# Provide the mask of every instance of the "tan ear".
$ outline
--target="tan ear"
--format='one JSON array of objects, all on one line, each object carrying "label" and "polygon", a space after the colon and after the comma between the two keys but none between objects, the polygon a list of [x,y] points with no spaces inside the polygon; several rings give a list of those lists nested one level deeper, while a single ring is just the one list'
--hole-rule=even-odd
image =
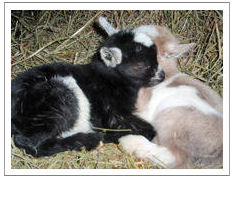
[{"label": "tan ear", "polygon": [[191,49],[195,46],[196,46],[196,43],[190,43],[186,44],[171,44],[168,46],[169,52],[170,53],[166,53],[165,56],[169,58],[175,57],[175,58],[179,57],[190,50]]}]

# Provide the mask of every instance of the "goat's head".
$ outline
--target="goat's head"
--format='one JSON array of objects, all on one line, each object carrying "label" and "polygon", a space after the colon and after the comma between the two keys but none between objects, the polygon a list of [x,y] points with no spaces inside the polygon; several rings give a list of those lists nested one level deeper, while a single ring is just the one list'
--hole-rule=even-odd
[{"label": "goat's head", "polygon": [[100,18],[105,22],[103,26],[106,31],[110,36],[100,49],[100,55],[102,59],[106,66],[116,71],[125,79],[127,79],[138,86],[143,87],[152,86],[157,84],[164,80],[165,75],[162,69],[158,64],[157,57],[157,49],[154,43],[150,37],[144,33],[133,31],[135,30],[127,30],[119,31],[113,28],[104,18]]},{"label": "goat's head", "polygon": [[143,33],[147,35],[153,40],[157,47],[158,53],[158,61],[159,63],[163,68],[167,76],[171,76],[173,72],[178,71],[177,64],[177,58],[181,56],[185,53],[189,51],[191,49],[197,44],[193,43],[189,43],[185,44],[180,43],[178,39],[171,33],[167,27],[158,26],[152,25],[143,25],[133,30],[135,31]]},{"label": "goat's head", "polygon": [[[178,70],[177,65],[177,58],[187,52],[195,46],[195,43],[181,44],[177,38],[171,33],[167,27],[158,26],[154,25],[143,25],[139,27],[134,29],[133,32],[139,34],[144,34],[148,36],[154,42],[157,47],[158,54],[157,55],[159,64],[161,65],[167,76],[171,76],[171,73]],[[110,23],[108,23],[104,17],[100,17],[99,19],[99,23],[104,30],[109,34],[107,35],[112,35],[118,32],[118,30],[113,27]]]}]

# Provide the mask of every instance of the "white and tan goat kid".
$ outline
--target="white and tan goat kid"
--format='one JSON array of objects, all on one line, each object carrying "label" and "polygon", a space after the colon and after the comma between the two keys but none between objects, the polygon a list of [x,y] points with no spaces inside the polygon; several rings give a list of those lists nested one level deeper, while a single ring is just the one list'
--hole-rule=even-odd
[{"label": "white and tan goat kid", "polygon": [[[150,25],[144,25],[133,30],[145,34],[151,37],[157,46],[158,52],[158,61],[166,73],[166,77],[165,81],[155,87],[142,89],[139,92],[136,106],[137,110],[135,114],[152,124],[157,131],[157,135],[152,142],[148,140],[143,136],[129,135],[122,137],[119,141],[123,148],[127,153],[134,154],[140,158],[145,158],[150,160],[154,163],[160,165],[165,168],[193,168],[194,166],[213,167],[222,164],[223,156],[223,107],[221,97],[209,87],[203,83],[185,74],[181,73],[178,69],[177,58],[189,50],[195,45],[194,43],[186,44],[180,44],[178,40],[166,27],[162,27]],[[112,31],[116,31],[113,27],[106,22],[108,29]]]}]

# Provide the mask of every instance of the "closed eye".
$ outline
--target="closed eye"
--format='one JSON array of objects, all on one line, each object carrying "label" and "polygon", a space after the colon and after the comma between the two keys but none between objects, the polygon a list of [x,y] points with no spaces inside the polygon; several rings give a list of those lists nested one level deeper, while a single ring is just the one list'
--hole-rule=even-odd
[{"label": "closed eye", "polygon": [[137,66],[136,69],[142,71],[140,70],[145,70],[149,68],[146,66]]},{"label": "closed eye", "polygon": [[137,63],[137,65],[135,67],[136,70],[140,71],[145,70],[150,68],[150,66],[147,66],[143,63],[145,62],[139,62],[141,63]]}]

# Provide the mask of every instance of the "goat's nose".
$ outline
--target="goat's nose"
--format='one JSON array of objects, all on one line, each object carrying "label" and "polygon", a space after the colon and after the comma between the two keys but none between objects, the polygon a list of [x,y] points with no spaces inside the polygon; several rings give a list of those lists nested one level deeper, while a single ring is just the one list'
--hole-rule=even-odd
[{"label": "goat's nose", "polygon": [[159,78],[160,80],[164,80],[165,78],[165,73],[162,69],[159,74]]}]

